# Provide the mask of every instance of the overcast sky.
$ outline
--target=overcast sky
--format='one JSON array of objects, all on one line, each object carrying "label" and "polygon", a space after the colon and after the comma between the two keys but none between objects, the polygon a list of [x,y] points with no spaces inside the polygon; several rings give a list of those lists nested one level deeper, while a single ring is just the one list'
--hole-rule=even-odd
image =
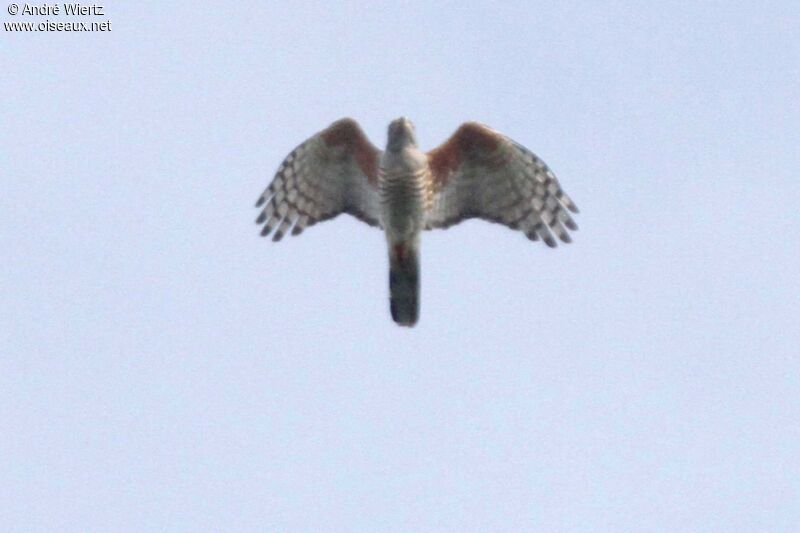
[{"label": "overcast sky", "polygon": [[[0,48],[0,526],[2,531],[794,531],[800,521],[800,178],[800,8],[796,2],[523,2],[218,3],[106,2],[103,16],[10,16],[2,5],[2,22],[111,21],[111,32],[2,32]],[[375,143],[384,146],[388,122],[402,114],[414,120],[422,149],[434,148],[466,120],[481,120],[530,148],[550,165],[581,210],[573,243],[552,250],[500,225],[474,221],[423,235],[421,322],[411,330],[397,327],[389,318],[386,250],[382,233],[345,215],[276,244],[259,237],[254,202],[291,148],[340,117],[354,116]]]}]

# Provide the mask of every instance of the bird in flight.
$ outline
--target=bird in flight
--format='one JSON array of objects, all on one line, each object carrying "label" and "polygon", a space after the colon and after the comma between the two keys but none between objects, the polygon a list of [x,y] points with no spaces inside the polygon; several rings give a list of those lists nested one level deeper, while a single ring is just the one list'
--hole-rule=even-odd
[{"label": "bird in flight", "polygon": [[479,122],[466,122],[444,143],[427,153],[418,149],[413,123],[404,117],[390,122],[386,148],[382,151],[371,143],[354,119],[345,118],[335,122],[298,146],[284,159],[272,181],[255,204],[263,209],[255,222],[264,225],[260,234],[278,242],[290,229],[292,235],[298,235],[309,226],[346,212],[370,225],[382,228],[387,240],[389,261],[390,309],[393,320],[401,326],[413,326],[419,317],[419,251],[421,230],[448,227],[468,218],[480,218],[519,230],[530,239],[555,247],[558,239],[566,243],[572,242],[568,230],[578,230],[570,212],[578,214],[578,208],[562,189],[554,174],[539,158],[519,143]]}]

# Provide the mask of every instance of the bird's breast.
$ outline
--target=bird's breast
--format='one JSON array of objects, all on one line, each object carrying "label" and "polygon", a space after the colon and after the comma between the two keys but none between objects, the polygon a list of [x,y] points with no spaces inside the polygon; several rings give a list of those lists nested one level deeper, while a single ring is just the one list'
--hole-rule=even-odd
[{"label": "bird's breast", "polygon": [[413,236],[421,230],[425,210],[430,206],[431,202],[428,184],[430,180],[427,165],[416,168],[379,168],[378,179],[383,223],[387,233],[400,239]]}]

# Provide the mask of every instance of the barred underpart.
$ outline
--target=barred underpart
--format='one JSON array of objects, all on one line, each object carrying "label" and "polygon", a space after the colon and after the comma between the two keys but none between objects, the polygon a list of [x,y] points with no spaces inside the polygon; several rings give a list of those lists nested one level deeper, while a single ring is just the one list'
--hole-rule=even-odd
[{"label": "barred underpart", "polygon": [[419,315],[419,234],[424,229],[445,228],[473,217],[505,225],[524,234],[528,238],[556,248],[558,241],[569,243],[578,227],[571,215],[579,212],[577,206],[563,190],[557,178],[544,162],[524,146],[484,125],[474,122],[465,123],[442,145],[426,153],[417,147],[413,123],[401,117],[390,124],[386,149],[383,153],[370,143],[354,119],[341,119],[298,146],[284,159],[271,182],[255,204],[261,211],[255,222],[263,225],[261,236],[272,235],[272,241],[279,241],[287,234],[297,235],[313,224],[347,213],[372,226],[381,226],[387,237],[390,271],[389,283],[391,315],[399,325],[414,326]]},{"label": "barred underpart", "polygon": [[299,235],[305,228],[343,213],[347,213],[373,226],[378,226],[380,217],[377,187],[371,184],[354,159],[348,155],[347,147],[329,146],[319,133],[296,148],[285,158],[272,181],[256,203],[257,207],[265,206],[256,220],[257,224],[264,224],[260,235],[266,236],[272,233],[272,241],[278,241],[291,230],[292,235]]},{"label": "barred underpart", "polygon": [[469,136],[469,144],[455,137],[436,150],[428,153],[435,158],[447,159],[447,165],[438,165],[433,160],[431,168],[440,168],[439,175],[433,179],[441,184],[434,197],[433,206],[427,217],[426,229],[445,228],[469,218],[480,218],[520,230],[531,240],[541,240],[552,248],[557,245],[556,237],[566,243],[572,242],[568,230],[575,231],[578,227],[569,212],[578,213],[578,208],[562,189],[556,177],[543,161],[522,145],[482,125],[471,125],[461,136]]}]

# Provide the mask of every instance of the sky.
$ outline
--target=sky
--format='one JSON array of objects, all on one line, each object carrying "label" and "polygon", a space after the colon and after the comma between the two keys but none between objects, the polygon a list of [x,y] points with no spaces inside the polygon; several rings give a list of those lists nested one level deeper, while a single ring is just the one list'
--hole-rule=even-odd
[{"label": "sky", "polygon": [[[499,531],[794,531],[800,520],[800,216],[800,8],[796,2],[218,2],[107,2],[102,16],[0,14],[6,22],[112,22],[107,32],[14,32],[3,26],[0,48],[0,531]],[[466,120],[480,120],[531,149],[547,162],[581,210],[573,243],[552,250],[500,225],[477,221],[423,234],[421,256],[422,315],[415,329],[399,328],[389,318],[386,245],[381,232],[344,215],[276,244],[260,238],[253,204],[292,147],[343,116],[355,117],[376,145],[385,144],[387,124],[400,115],[413,119],[422,149],[433,149]]]}]

